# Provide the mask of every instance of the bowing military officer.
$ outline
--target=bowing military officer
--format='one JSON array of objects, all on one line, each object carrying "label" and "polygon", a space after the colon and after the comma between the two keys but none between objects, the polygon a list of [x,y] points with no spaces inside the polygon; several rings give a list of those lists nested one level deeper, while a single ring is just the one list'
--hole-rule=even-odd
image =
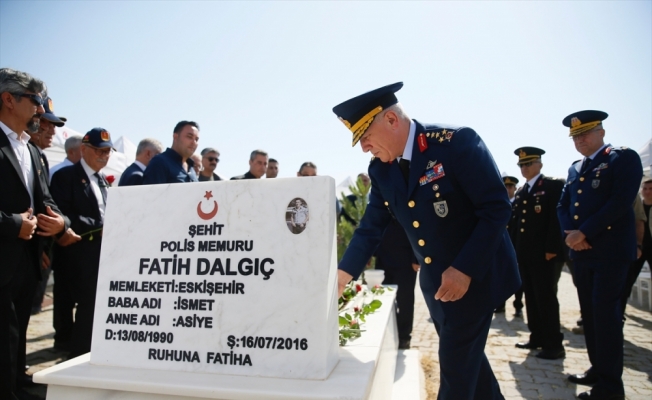
[{"label": "bowing military officer", "polygon": [[[520,181],[515,177],[504,174],[502,178],[506,189],[508,194],[509,201],[513,204],[515,199],[515,194],[517,189],[516,186]],[[522,303],[523,295],[523,291],[522,287],[515,293],[514,298],[513,305],[515,309],[514,317],[522,318],[523,301]],[[505,303],[502,303],[495,311],[495,313],[501,313],[505,312]],[[509,224],[507,227],[508,232],[510,232]],[[510,224],[512,221],[510,218]],[[510,236],[511,239],[511,233]],[[513,244],[513,238],[512,241]]]},{"label": "bowing military officer", "polygon": [[622,377],[623,367],[623,331],[621,297],[629,266],[636,258],[635,218],[632,205],[642,178],[642,166],[640,158],[635,151],[625,148],[617,148],[604,143],[605,130],[602,123],[609,115],[603,111],[587,110],[574,113],[564,118],[563,125],[569,127],[576,150],[585,157],[573,163],[568,172],[568,178],[558,205],[558,214],[566,243],[570,248],[570,257],[574,263],[574,273],[582,314],[586,345],[591,367],[583,374],[569,376],[570,382],[595,385],[591,391],[581,393],[578,397],[582,399],[625,399]]},{"label": "bowing military officer", "polygon": [[484,351],[494,308],[512,295],[520,285],[514,251],[505,228],[511,215],[511,207],[499,173],[491,155],[484,142],[472,128],[426,124],[409,119],[394,94],[404,85],[399,82],[358,96],[334,107],[333,111],[353,134],[353,146],[360,142],[363,151],[374,154],[368,170],[372,183],[368,206],[339,265],[338,284],[340,294],[351,279],[358,277],[381,241],[383,234],[393,215],[404,230],[421,268],[420,286],[440,339],[439,357],[441,369],[439,399],[503,399],[499,386]]},{"label": "bowing military officer", "polygon": [[526,182],[517,192],[513,207],[513,213],[510,225],[511,235],[517,256],[526,302],[527,323],[530,331],[529,342],[516,343],[516,347],[524,349],[542,349],[535,357],[546,359],[557,359],[566,356],[562,343],[563,335],[560,330],[559,304],[557,297],[557,285],[563,260],[563,243],[556,209],[563,187],[562,181],[547,177],[541,174],[542,164],[541,157],[546,151],[535,147],[520,147],[513,152],[518,156],[518,165]]}]

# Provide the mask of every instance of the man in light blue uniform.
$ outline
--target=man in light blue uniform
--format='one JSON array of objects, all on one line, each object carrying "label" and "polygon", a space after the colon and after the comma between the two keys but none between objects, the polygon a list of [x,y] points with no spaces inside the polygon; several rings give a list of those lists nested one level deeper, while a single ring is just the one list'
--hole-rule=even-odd
[{"label": "man in light blue uniform", "polygon": [[570,247],[570,257],[574,263],[574,276],[580,302],[587,349],[591,366],[584,374],[569,375],[569,380],[574,383],[594,385],[593,390],[579,394],[579,399],[625,399],[622,377],[623,367],[623,332],[621,298],[629,266],[636,258],[635,218],[632,205],[642,178],[642,166],[640,158],[635,151],[625,148],[616,148],[604,143],[605,131],[601,123],[609,115],[601,111],[587,110],[568,115],[562,124],[570,128],[570,134],[577,150],[584,158],[575,162],[569,169],[567,182],[558,205],[558,216],[566,244]]},{"label": "man in light blue uniform", "polygon": [[484,349],[494,309],[512,295],[521,286],[514,251],[506,229],[511,213],[511,206],[500,175],[489,151],[480,137],[470,128],[423,124],[406,116],[394,93],[404,85],[398,82],[363,94],[334,107],[333,111],[353,133],[353,145],[360,141],[363,152],[371,152],[374,156],[369,167],[369,174],[372,183],[368,206],[339,266],[338,283],[340,294],[348,282],[360,274],[379,244],[393,214],[405,231],[421,267],[420,285],[440,339],[439,355],[441,371],[440,399],[503,399],[499,387],[485,354]]}]

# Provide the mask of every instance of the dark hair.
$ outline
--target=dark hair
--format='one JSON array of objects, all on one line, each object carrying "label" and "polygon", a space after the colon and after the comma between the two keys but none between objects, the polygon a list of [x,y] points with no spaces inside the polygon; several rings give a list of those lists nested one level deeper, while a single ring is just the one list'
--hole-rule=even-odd
[{"label": "dark hair", "polygon": [[177,134],[181,132],[185,126],[189,125],[194,127],[198,130],[200,130],[199,126],[196,122],[183,120],[177,123],[173,131],[173,133]]},{"label": "dark hair", "polygon": [[644,181],[643,184],[648,184],[652,183],[652,179],[648,179]]},{"label": "dark hair", "polygon": [[271,162],[275,163],[279,163],[278,162],[277,160],[273,158],[269,158],[268,163],[273,163]]},{"label": "dark hair", "polygon": [[299,172],[300,174],[304,167],[310,167],[316,169],[317,169],[317,167],[314,163],[307,161],[309,162],[304,162],[301,166],[298,172]]}]

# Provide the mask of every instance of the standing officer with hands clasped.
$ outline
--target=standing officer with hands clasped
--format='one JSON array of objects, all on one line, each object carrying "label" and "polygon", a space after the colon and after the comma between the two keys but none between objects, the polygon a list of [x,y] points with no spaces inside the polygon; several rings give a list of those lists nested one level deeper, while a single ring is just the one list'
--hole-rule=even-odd
[{"label": "standing officer with hands clasped", "polygon": [[637,153],[628,148],[616,148],[604,143],[605,131],[601,123],[609,116],[601,111],[586,110],[571,114],[562,121],[568,127],[576,149],[585,157],[575,162],[569,169],[567,182],[558,205],[558,216],[574,265],[575,281],[581,306],[587,351],[592,367],[583,374],[570,375],[569,380],[574,383],[594,385],[592,391],[579,394],[580,399],[605,399],[616,400],[625,399],[622,377],[623,367],[623,331],[621,297],[629,266],[636,258],[635,220],[632,204],[637,193],[642,176],[642,163]]},{"label": "standing officer with hands clasped", "polygon": [[334,107],[333,111],[353,134],[353,146],[360,141],[362,150],[374,154],[368,170],[372,183],[368,206],[339,265],[338,284],[340,294],[352,278],[358,277],[378,245],[393,215],[405,230],[413,250],[421,266],[420,285],[440,339],[441,386],[438,399],[504,399],[484,351],[494,308],[512,295],[520,285],[514,252],[506,228],[512,211],[502,180],[489,151],[480,137],[470,128],[423,124],[406,116],[394,93],[404,85],[395,83],[358,96]]},{"label": "standing officer with hands clasped", "polygon": [[562,343],[563,335],[560,330],[559,304],[557,297],[557,284],[561,271],[563,246],[557,213],[557,205],[564,185],[561,181],[541,175],[542,164],[541,157],[546,151],[535,147],[522,147],[515,150],[521,172],[526,181],[516,194],[516,198],[513,204],[513,215],[509,227],[517,257],[526,301],[527,323],[531,334],[528,342],[517,343],[516,347],[524,349],[542,349],[535,356],[544,359],[557,359],[566,356]]}]

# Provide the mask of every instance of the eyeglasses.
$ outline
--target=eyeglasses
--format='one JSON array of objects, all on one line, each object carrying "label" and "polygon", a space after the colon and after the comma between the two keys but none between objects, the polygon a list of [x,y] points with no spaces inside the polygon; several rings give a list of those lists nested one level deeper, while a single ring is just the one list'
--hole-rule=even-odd
[{"label": "eyeglasses", "polygon": [[16,94],[17,96],[26,98],[30,99],[35,106],[41,106],[44,104],[44,100],[40,95],[27,93],[23,93],[21,94]]},{"label": "eyeglasses", "polygon": [[219,158],[215,157],[204,157],[210,162],[219,162]]},{"label": "eyeglasses", "polygon": [[538,161],[532,161],[530,162],[519,164],[516,165],[520,167],[520,168],[532,166],[534,164],[538,163]]}]

